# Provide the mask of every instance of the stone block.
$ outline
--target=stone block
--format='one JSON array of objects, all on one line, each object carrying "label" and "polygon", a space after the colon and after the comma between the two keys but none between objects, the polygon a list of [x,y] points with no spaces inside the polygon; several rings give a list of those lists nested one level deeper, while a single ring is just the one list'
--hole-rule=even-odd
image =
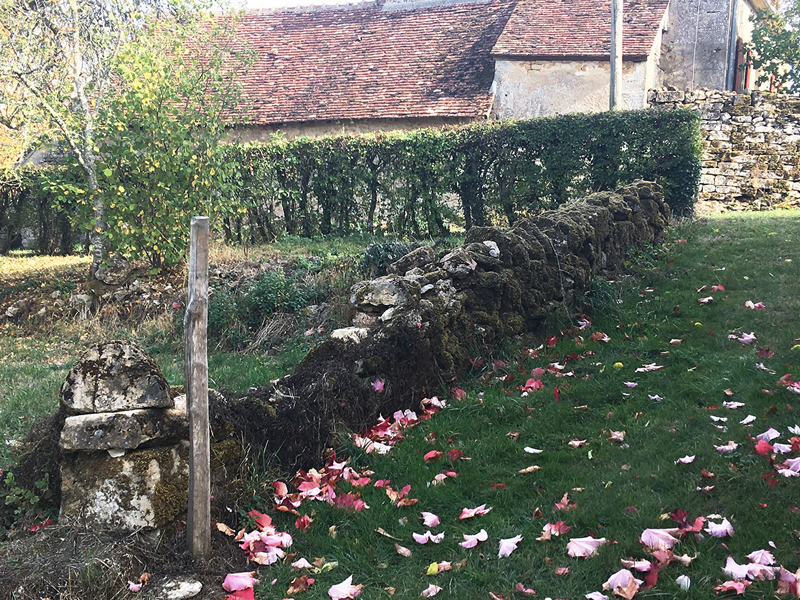
[{"label": "stone block", "polygon": [[662,90],[657,92],[656,97],[656,102],[660,103],[673,102],[682,102],[684,99],[684,92],[682,91]]},{"label": "stone block", "polygon": [[160,369],[153,359],[136,344],[120,340],[94,345],[71,368],[60,390],[61,405],[70,414],[81,414],[123,411],[144,408],[167,408],[173,405],[168,385]]},{"label": "stone block", "polygon": [[407,254],[391,264],[387,269],[390,274],[398,274],[402,275],[417,267],[424,267],[433,264],[436,258],[436,254],[433,248],[429,246],[421,246]]},{"label": "stone block", "polygon": [[77,415],[66,418],[61,434],[60,445],[64,451],[94,451],[116,449],[131,450],[155,441],[179,441],[188,435],[188,423],[185,406],[182,410],[178,408],[168,409],[141,409],[126,411]]},{"label": "stone block", "polygon": [[109,458],[107,453],[77,453],[67,456],[61,465],[62,483],[62,495],[59,522],[63,525],[126,531],[160,527],[170,522],[186,510],[188,498],[188,444],[137,450],[118,458]]}]

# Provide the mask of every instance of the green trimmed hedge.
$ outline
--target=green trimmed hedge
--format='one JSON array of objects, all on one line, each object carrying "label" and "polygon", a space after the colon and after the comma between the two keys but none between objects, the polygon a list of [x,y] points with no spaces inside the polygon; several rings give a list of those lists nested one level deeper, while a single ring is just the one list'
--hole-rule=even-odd
[{"label": "green trimmed hedge", "polygon": [[651,179],[661,184],[674,214],[690,214],[697,194],[700,172],[699,114],[688,110],[661,112],[646,110],[588,115],[576,114],[519,121],[485,122],[456,127],[360,135],[345,135],[229,146],[230,162],[240,166],[240,200],[246,210],[242,218],[227,222],[225,231],[234,239],[246,229],[253,238],[272,240],[280,230],[299,235],[342,235],[381,228],[399,235],[442,236],[452,224],[466,227],[494,223],[508,226],[529,214],[596,191],[613,189],[638,179]]},{"label": "green trimmed hedge", "polygon": [[[613,189],[638,179],[654,180],[664,187],[665,197],[675,215],[691,213],[698,189],[701,151],[698,113],[689,110],[659,111],[643,110],[586,115],[578,114],[518,121],[492,121],[446,128],[272,141],[268,143],[234,144],[224,147],[227,181],[234,181],[234,195],[219,196],[217,202],[226,203],[228,217],[218,224],[228,242],[271,242],[283,233],[305,236],[386,232],[399,236],[444,237],[452,226],[468,229],[474,225],[510,226],[530,214],[596,191]],[[41,252],[69,251],[79,236],[78,209],[56,194],[59,181],[81,182],[82,174],[72,167],[26,168],[0,178],[0,228],[16,234],[22,226],[36,229]]]}]

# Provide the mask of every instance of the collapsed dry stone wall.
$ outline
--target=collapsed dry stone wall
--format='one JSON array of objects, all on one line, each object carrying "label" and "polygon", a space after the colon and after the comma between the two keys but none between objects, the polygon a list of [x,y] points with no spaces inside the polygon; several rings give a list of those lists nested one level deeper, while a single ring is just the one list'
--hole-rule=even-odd
[{"label": "collapsed dry stone wall", "polygon": [[391,265],[391,275],[356,284],[351,291],[352,326],[332,332],[330,338],[313,347],[293,372],[274,386],[254,391],[237,401],[214,407],[215,416],[231,422],[249,441],[276,453],[281,463],[288,467],[312,465],[323,453],[338,430],[360,431],[375,422],[379,414],[388,415],[399,409],[414,408],[423,396],[436,394],[444,383],[469,369],[469,356],[492,348],[502,338],[540,329],[546,316],[556,307],[569,304],[601,270],[618,268],[629,249],[661,240],[670,214],[659,185],[639,181],[616,192],[600,192],[523,221],[509,231],[488,227],[472,227],[463,246],[438,256],[431,248],[420,248]]},{"label": "collapsed dry stone wall", "polygon": [[756,209],[800,206],[800,97],[756,91],[746,94],[724,91],[699,89],[694,91],[650,90],[648,99],[649,105],[661,109],[688,108],[698,110],[702,116],[701,129],[703,147],[702,170],[697,211]]}]

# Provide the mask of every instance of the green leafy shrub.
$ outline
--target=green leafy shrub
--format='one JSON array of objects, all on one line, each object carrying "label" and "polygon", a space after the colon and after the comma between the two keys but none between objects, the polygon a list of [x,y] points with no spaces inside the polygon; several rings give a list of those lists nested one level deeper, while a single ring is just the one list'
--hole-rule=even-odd
[{"label": "green leafy shrub", "polygon": [[370,277],[376,277],[386,275],[388,266],[417,247],[419,247],[419,244],[411,244],[401,241],[388,241],[373,244],[367,247],[359,263],[359,269],[365,274]]}]

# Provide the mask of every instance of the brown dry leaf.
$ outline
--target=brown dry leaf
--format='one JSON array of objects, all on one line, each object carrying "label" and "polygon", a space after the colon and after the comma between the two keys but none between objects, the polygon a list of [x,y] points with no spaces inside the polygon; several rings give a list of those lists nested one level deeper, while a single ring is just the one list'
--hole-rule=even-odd
[{"label": "brown dry leaf", "polygon": [[380,527],[376,529],[376,532],[383,536],[392,539],[397,540],[400,539],[393,536],[383,529],[383,528]]},{"label": "brown dry leaf", "polygon": [[730,397],[731,396],[733,395],[733,391],[729,388],[724,390],[723,393]]},{"label": "brown dry leaf", "polygon": [[462,568],[466,565],[467,561],[467,557],[462,560],[457,562],[452,563],[452,567],[454,570],[458,570]]},{"label": "brown dry leaf", "polygon": [[313,565],[318,568],[321,568],[328,563],[325,557],[324,556],[319,558],[315,558],[312,562]]},{"label": "brown dry leaf", "polygon": [[229,536],[235,536],[236,532],[231,528],[225,524],[217,521],[216,526],[217,530]]},{"label": "brown dry leaf", "polygon": [[639,590],[639,586],[633,578],[632,578],[629,584],[625,588],[618,587],[613,590],[613,594],[625,599],[626,600],[632,600]]},{"label": "brown dry leaf", "polygon": [[315,580],[305,575],[296,577],[290,582],[290,585],[286,593],[291,595],[306,591],[314,582]]},{"label": "brown dry leaf", "polygon": [[506,437],[510,437],[513,441],[517,441],[520,436],[520,432],[518,431],[511,431],[506,434]]},{"label": "brown dry leaf", "polygon": [[542,468],[537,465],[534,465],[527,467],[518,471],[518,474],[524,474],[531,473],[537,471],[541,469]]},{"label": "brown dry leaf", "polygon": [[704,468],[701,471],[701,476],[708,479],[712,479],[716,477],[716,475],[712,472],[710,472]]},{"label": "brown dry leaf", "polygon": [[629,470],[631,469],[631,465],[627,464],[623,464],[620,468],[625,471]]},{"label": "brown dry leaf", "polygon": [[542,510],[538,507],[534,510],[532,517],[533,516],[534,519],[540,519],[543,515],[543,514]]},{"label": "brown dry leaf", "polygon": [[335,539],[337,535],[336,527],[337,526],[333,525],[329,527],[329,535],[334,539]]},{"label": "brown dry leaf", "polygon": [[138,579],[138,583],[143,584],[141,585],[145,586],[148,584],[151,577],[151,574],[147,572],[143,572],[141,576]]},{"label": "brown dry leaf", "polygon": [[394,587],[385,587],[387,588],[382,588],[391,596],[393,596],[395,594],[396,590]]}]

